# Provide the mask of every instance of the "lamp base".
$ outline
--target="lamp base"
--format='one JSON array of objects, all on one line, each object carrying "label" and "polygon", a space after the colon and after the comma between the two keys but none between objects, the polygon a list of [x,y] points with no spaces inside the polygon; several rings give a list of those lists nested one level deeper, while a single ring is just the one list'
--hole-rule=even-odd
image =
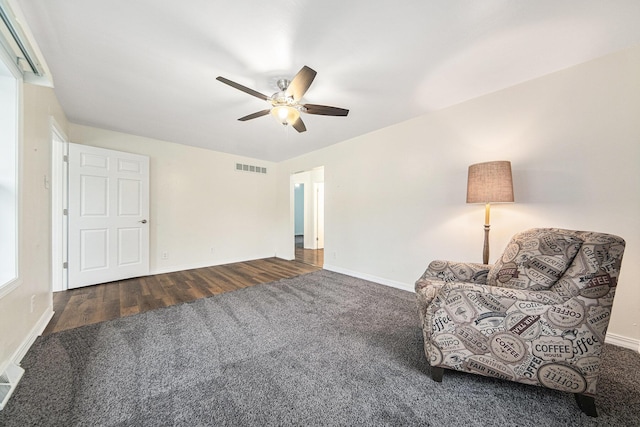
[{"label": "lamp base", "polygon": [[489,235],[490,225],[485,223],[484,228],[484,235],[483,256],[483,264],[488,264],[489,256]]}]

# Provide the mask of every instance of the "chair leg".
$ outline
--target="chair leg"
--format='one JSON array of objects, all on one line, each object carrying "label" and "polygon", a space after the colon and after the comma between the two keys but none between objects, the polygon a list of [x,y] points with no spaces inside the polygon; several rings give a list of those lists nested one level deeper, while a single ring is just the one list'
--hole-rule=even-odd
[{"label": "chair leg", "polygon": [[434,381],[438,382],[442,382],[444,372],[444,368],[440,367],[436,367],[432,366],[431,369],[431,376]]},{"label": "chair leg", "polygon": [[578,394],[574,394],[577,403],[582,412],[591,417],[598,417],[595,404],[595,400],[592,396],[588,396],[583,394]]}]

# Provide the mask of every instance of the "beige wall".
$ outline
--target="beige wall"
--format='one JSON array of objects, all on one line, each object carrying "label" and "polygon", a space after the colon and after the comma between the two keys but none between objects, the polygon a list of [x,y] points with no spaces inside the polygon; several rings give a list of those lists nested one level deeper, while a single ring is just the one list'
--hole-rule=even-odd
[{"label": "beige wall", "polygon": [[[180,270],[274,256],[275,236],[273,225],[275,218],[275,164],[271,163],[153,139],[84,126],[70,124],[69,137],[71,142],[150,156],[150,271],[154,273]],[[235,167],[236,162],[268,168],[267,175],[247,172],[236,172]],[[162,259],[163,252],[167,252],[168,258]]]},{"label": "beige wall", "polygon": [[467,165],[489,160],[511,160],[513,168],[516,203],[492,206],[491,263],[498,257],[512,234],[529,227],[559,227],[607,232],[621,236],[628,241],[609,333],[640,341],[640,288],[635,283],[640,273],[640,224],[638,219],[640,200],[640,46],[611,55],[338,144],[280,164],[278,184],[279,253],[286,257],[291,256],[291,193],[289,174],[325,165],[325,267],[409,289],[433,258],[481,262],[484,206],[465,204]]},{"label": "beige wall", "polygon": [[[640,46],[390,127],[277,165],[165,142],[82,126],[68,125],[52,90],[24,84],[24,131],[22,147],[20,252],[22,285],[0,300],[0,368],[21,351],[51,314],[50,274],[50,190],[44,187],[45,175],[51,177],[50,116],[54,117],[74,142],[151,156],[151,270],[157,272],[270,256],[293,258],[293,190],[290,176],[295,172],[325,165],[325,264],[330,268],[408,289],[433,258],[476,261],[481,260],[483,206],[464,204],[467,165],[481,161],[505,159],[512,160],[517,203],[492,207],[491,260],[495,260],[511,235],[528,227],[550,226],[603,231],[623,236],[628,242],[609,332],[637,343],[640,338],[640,288],[634,285],[640,270],[640,229],[637,215],[640,209]],[[235,161],[269,167],[267,177],[233,171]],[[36,296],[34,313],[30,312],[30,296]],[[170,255],[166,261],[160,258],[164,250]]]},{"label": "beige wall", "polygon": [[[50,279],[51,266],[51,190],[45,187],[45,176],[51,178],[51,116],[66,132],[67,122],[52,89],[28,84],[23,84],[23,108],[24,114],[21,147],[20,185],[21,203],[19,247],[20,245],[20,273],[21,285],[0,299],[0,368],[24,351],[29,337],[40,332],[40,328],[44,327],[50,316],[52,299]],[[32,295],[36,295],[33,313],[30,308]]]}]

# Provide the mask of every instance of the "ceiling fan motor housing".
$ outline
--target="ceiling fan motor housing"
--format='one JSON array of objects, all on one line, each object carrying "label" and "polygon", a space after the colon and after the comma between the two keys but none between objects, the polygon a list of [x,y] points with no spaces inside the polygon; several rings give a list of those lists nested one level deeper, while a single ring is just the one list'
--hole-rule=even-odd
[{"label": "ceiling fan motor housing", "polygon": [[286,91],[289,86],[290,82],[290,80],[282,78],[284,79],[278,79],[277,84],[278,88],[282,91]]},{"label": "ceiling fan motor housing", "polygon": [[269,99],[274,107],[279,105],[292,106],[299,105],[292,97],[287,95],[285,91],[281,91],[273,94]]}]

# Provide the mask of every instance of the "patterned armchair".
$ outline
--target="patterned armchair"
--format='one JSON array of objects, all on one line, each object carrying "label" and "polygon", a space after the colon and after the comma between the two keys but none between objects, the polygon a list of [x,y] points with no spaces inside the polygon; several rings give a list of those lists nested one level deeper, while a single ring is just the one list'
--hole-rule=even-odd
[{"label": "patterned armchair", "polygon": [[602,233],[552,229],[531,229],[514,236],[499,261],[494,265],[433,261],[415,285],[419,315],[424,338],[424,350],[432,370],[432,378],[440,383],[446,368],[556,389],[573,393],[581,410],[591,416],[597,416],[594,402],[602,350],[616,288],[625,242],[619,237]]}]

